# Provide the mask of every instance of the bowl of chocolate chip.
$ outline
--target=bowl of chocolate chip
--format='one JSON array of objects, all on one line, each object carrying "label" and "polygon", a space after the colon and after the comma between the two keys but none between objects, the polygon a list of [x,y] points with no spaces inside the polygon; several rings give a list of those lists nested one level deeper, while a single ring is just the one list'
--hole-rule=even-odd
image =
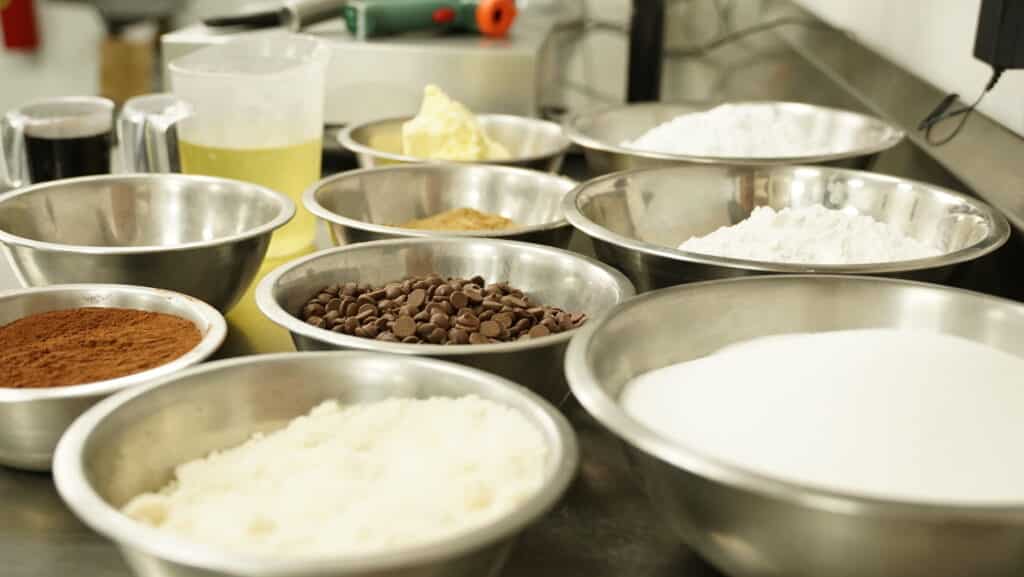
[{"label": "bowl of chocolate chip", "polygon": [[55,446],[66,428],[84,411],[103,398],[121,390],[171,374],[205,360],[219,348],[226,335],[226,321],[213,307],[195,298],[175,292],[137,286],[92,284],[88,285],[60,285],[0,292],[0,465],[29,470],[48,471]]},{"label": "bowl of chocolate chip", "polygon": [[636,294],[632,285],[621,273],[595,260],[555,248],[505,240],[474,238],[418,238],[375,241],[322,251],[280,267],[266,276],[256,290],[257,305],[269,319],[290,331],[297,350],[365,350],[439,358],[486,370],[524,385],[557,404],[569,393],[562,371],[564,351],[574,329]]},{"label": "bowl of chocolate chip", "polygon": [[569,244],[573,231],[564,217],[561,200],[577,185],[573,180],[557,175],[507,166],[427,163],[423,164],[397,165],[351,171],[325,178],[305,192],[303,199],[304,206],[326,224],[336,246],[383,239],[448,236],[504,238],[564,248]]}]

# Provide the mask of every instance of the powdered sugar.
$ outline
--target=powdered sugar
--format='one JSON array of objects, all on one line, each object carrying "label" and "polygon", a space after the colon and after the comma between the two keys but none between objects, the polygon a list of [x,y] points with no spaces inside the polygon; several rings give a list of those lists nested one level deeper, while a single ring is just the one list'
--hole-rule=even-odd
[{"label": "powdered sugar", "polygon": [[697,156],[749,158],[778,158],[834,154],[849,148],[838,149],[841,142],[833,130],[819,130],[800,122],[798,117],[769,104],[724,104],[704,112],[681,115],[650,130],[635,140],[623,142],[621,146],[652,152]]},{"label": "powdered sugar", "polygon": [[721,228],[703,237],[692,237],[679,246],[679,250],[731,258],[782,263],[835,265],[891,262],[939,256],[940,251],[905,235],[893,226],[875,220],[870,216],[829,209],[819,205],[793,209],[785,208],[777,212],[769,206],[755,207],[749,218],[735,225]]}]

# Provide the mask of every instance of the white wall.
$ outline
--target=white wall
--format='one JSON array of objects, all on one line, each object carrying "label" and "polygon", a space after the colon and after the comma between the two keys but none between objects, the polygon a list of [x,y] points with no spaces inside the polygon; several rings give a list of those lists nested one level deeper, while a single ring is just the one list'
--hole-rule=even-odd
[{"label": "white wall", "polygon": [[[848,31],[861,42],[943,90],[958,93],[964,101],[973,102],[988,80],[991,70],[987,65],[973,58],[974,35],[981,0],[794,0],[831,24]],[[1024,71],[1007,71],[993,91],[986,96],[978,109],[1017,133],[1024,136]]]}]

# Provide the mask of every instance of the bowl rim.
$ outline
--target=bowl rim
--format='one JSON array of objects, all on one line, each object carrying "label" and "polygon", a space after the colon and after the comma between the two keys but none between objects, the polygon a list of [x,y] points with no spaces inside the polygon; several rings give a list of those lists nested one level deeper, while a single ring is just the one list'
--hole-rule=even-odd
[{"label": "bowl rim", "polygon": [[[784,263],[723,257],[681,250],[627,237],[610,230],[587,217],[579,207],[578,199],[589,189],[609,181],[649,173],[705,170],[707,166],[677,166],[634,169],[605,175],[582,183],[567,194],[563,202],[565,217],[575,228],[592,238],[647,255],[655,256],[679,262],[716,266],[748,271],[777,273],[874,274],[910,272],[959,264],[987,255],[1004,245],[1010,237],[1010,225],[1005,216],[983,201],[953,190],[918,181],[882,174],[858,170],[806,165],[755,167],[737,165],[743,169],[769,171],[773,173],[795,173],[806,170],[853,177],[868,181],[909,184],[913,187],[952,197],[971,208],[985,218],[989,225],[989,233],[978,242],[954,251],[931,257],[878,263],[838,264],[816,264]],[[726,169],[729,165],[718,165],[717,168]]]},{"label": "bowl rim", "polygon": [[[474,368],[430,358],[396,358],[380,353],[361,351],[324,351],[320,352],[292,352],[234,358],[204,364],[107,398],[90,408],[71,425],[58,444],[54,459],[54,480],[60,497],[88,526],[118,543],[163,560],[192,567],[238,575],[275,577],[283,575],[306,576],[360,575],[449,559],[487,547],[517,534],[556,505],[575,477],[579,466],[579,446],[575,432],[565,417],[549,403],[531,391],[502,377]],[[537,425],[547,441],[556,436],[561,446],[560,459],[551,466],[540,489],[514,511],[483,526],[436,541],[405,547],[399,550],[284,561],[250,554],[228,552],[216,547],[190,541],[134,521],[121,513],[98,495],[86,478],[82,461],[82,449],[96,427],[123,405],[160,387],[171,386],[194,375],[230,369],[239,365],[274,363],[296,359],[334,358],[339,362],[361,357],[387,359],[465,378],[477,384],[490,383],[501,386],[537,411],[545,423]]]},{"label": "bowl rim", "polygon": [[753,106],[771,105],[789,109],[826,112],[831,115],[856,117],[884,128],[887,133],[886,137],[874,144],[836,153],[779,157],[749,157],[709,156],[663,153],[631,148],[600,140],[588,134],[580,125],[603,115],[629,109],[690,109],[689,105],[682,103],[641,103],[613,105],[571,114],[564,119],[562,124],[565,135],[574,143],[586,149],[656,160],[664,160],[702,164],[765,165],[826,163],[851,158],[876,154],[897,146],[907,135],[902,129],[878,117],[850,110],[794,101],[762,100],[718,101],[706,107],[679,113],[683,114],[704,112],[720,105]]},{"label": "bowl rim", "polygon": [[255,295],[257,306],[266,317],[292,334],[345,349],[439,358],[448,358],[487,354],[506,354],[558,345],[568,342],[578,328],[536,339],[481,345],[449,345],[393,343],[336,333],[310,325],[286,311],[272,294],[282,276],[311,262],[330,257],[336,254],[390,246],[413,246],[424,245],[480,243],[489,244],[549,255],[570,256],[605,274],[620,296],[617,304],[626,301],[636,294],[633,284],[622,273],[610,266],[585,256],[552,247],[512,240],[484,238],[432,237],[428,238],[403,238],[373,241],[326,249],[284,264],[267,274],[256,288]]},{"label": "bowl rim", "polygon": [[213,247],[233,243],[268,234],[288,223],[296,215],[295,203],[286,196],[262,185],[239,180],[212,176],[174,173],[120,173],[87,176],[56,180],[35,184],[0,194],[0,205],[23,196],[71,185],[79,185],[97,182],[120,182],[172,180],[179,181],[189,181],[201,184],[243,185],[259,191],[265,197],[274,201],[278,207],[278,213],[271,220],[244,232],[209,240],[195,241],[170,245],[112,246],[78,245],[50,242],[19,236],[0,228],[0,242],[9,245],[50,252],[101,255],[128,255],[158,253],[168,253]]},{"label": "bowl rim", "polygon": [[[224,342],[227,334],[227,324],[223,315],[210,305],[194,297],[169,290],[122,284],[83,284],[55,285],[0,291],[0,307],[4,301],[32,295],[90,293],[95,292],[144,295],[158,297],[192,309],[195,315],[207,323],[209,328],[197,345],[183,355],[163,364],[144,371],[106,380],[67,386],[42,388],[16,388],[0,387],[0,404],[10,404],[61,399],[100,397],[163,377],[202,362],[216,352]],[[67,310],[64,308],[54,308],[53,310]],[[183,318],[175,313],[166,313]]]},{"label": "bowl rim", "polygon": [[563,203],[559,203],[559,210],[563,213],[561,218],[552,222],[500,230],[480,231],[457,231],[413,229],[367,222],[344,216],[329,209],[319,202],[318,195],[324,188],[337,182],[370,174],[410,171],[424,171],[435,172],[473,170],[511,174],[537,179],[538,178],[561,182],[566,187],[562,194],[562,199],[580,183],[575,180],[563,176],[514,166],[467,163],[450,164],[442,163],[415,163],[355,169],[325,177],[306,189],[302,197],[303,206],[315,216],[329,223],[375,233],[408,237],[434,237],[503,238],[553,230],[570,226],[564,215]]},{"label": "bowl rim", "polygon": [[482,113],[473,116],[485,122],[489,120],[509,120],[548,127],[559,135],[560,144],[543,153],[497,160],[467,161],[423,158],[407,155],[388,152],[371,147],[355,139],[353,135],[357,131],[374,126],[411,120],[416,115],[406,115],[375,119],[347,125],[337,133],[336,137],[341,146],[355,154],[364,154],[378,158],[397,162],[421,164],[469,164],[516,165],[531,162],[545,161],[565,154],[572,145],[572,141],[566,135],[562,126],[557,123],[543,119],[519,115]]},{"label": "bowl rim", "polygon": [[724,284],[758,284],[779,282],[858,283],[914,287],[931,291],[949,292],[1024,309],[1024,304],[982,293],[917,281],[866,276],[820,275],[788,275],[784,276],[756,276],[714,280],[684,284],[646,293],[620,305],[594,321],[581,327],[566,351],[565,372],[570,389],[587,412],[616,436],[638,450],[666,464],[709,481],[794,505],[824,510],[840,514],[890,518],[965,519],[986,522],[1011,519],[1024,523],[1024,503],[1014,505],[994,504],[944,504],[924,501],[918,502],[865,496],[787,480],[761,473],[705,455],[672,440],[632,417],[599,385],[587,362],[588,351],[597,334],[614,318],[637,310],[648,302],[672,296],[681,296]]}]

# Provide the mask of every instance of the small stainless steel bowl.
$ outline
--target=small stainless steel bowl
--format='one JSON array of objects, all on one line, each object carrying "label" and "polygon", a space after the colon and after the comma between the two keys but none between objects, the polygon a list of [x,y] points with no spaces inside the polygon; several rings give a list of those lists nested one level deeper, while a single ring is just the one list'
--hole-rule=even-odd
[{"label": "small stainless steel bowl", "polygon": [[0,196],[0,240],[20,282],[25,286],[88,282],[127,284],[167,289],[194,296],[225,312],[239,300],[254,278],[266,252],[273,231],[287,223],[295,214],[295,206],[288,198],[265,187],[223,178],[174,174],[135,174],[94,176],[55,181],[32,186]]},{"label": "small stainless steel bowl", "polygon": [[[516,384],[483,372],[440,361],[361,352],[291,353],[243,358],[212,363],[108,399],[81,417],[62,439],[55,458],[54,475],[59,493],[75,514],[93,529],[117,543],[139,577],[203,576],[270,577],[497,575],[516,536],[555,505],[568,487],[578,467],[577,441],[570,425],[551,405]],[[182,539],[125,517],[117,510],[135,495],[160,488],[172,478],[176,466],[215,451],[239,445],[254,434],[278,429],[326,399],[337,399],[344,403],[371,402],[387,398],[459,397],[471,394],[516,409],[540,430],[550,450],[543,487],[515,511],[467,533],[427,544],[380,553],[305,560],[286,560],[233,553]]]},{"label": "small stainless steel bowl", "polygon": [[651,129],[680,115],[702,111],[708,108],[666,103],[652,103],[617,106],[573,115],[564,122],[565,132],[572,142],[583,148],[591,174],[600,175],[625,170],[686,164],[775,165],[800,164],[821,164],[846,168],[867,169],[878,154],[899,144],[904,137],[903,131],[877,118],[849,111],[793,102],[766,101],[728,103],[737,106],[768,108],[778,115],[784,115],[809,135],[830,134],[838,153],[778,158],[731,158],[656,153],[625,147],[621,143],[637,139]]},{"label": "small stainless steel bowl", "polygon": [[[426,163],[350,171],[326,178],[306,191],[303,200],[306,209],[326,222],[336,246],[391,238],[452,236],[506,238],[566,248],[574,231],[563,216],[562,199],[577,183],[569,179],[551,174],[506,166]],[[522,226],[507,230],[462,232],[409,229],[398,227],[401,223],[433,215],[453,208],[473,208],[480,211],[503,216]]]},{"label": "small stainless steel bowl", "polygon": [[189,320],[196,325],[202,335],[200,343],[186,354],[168,363],[143,372],[104,381],[64,387],[31,389],[0,388],[0,464],[23,469],[49,471],[54,448],[63,432],[80,414],[100,400],[118,391],[165,376],[203,361],[216,351],[225,339],[227,329],[225,319],[210,306],[194,298],[173,292],[142,287],[98,285],[62,285],[40,288],[20,289],[0,292],[0,327],[33,314],[84,307],[111,307],[135,309],[170,314]]},{"label": "small stainless steel bowl", "polygon": [[625,384],[639,374],[706,355],[731,344],[774,334],[870,328],[893,328],[939,331],[980,342],[1024,357],[1024,305],[981,294],[927,284],[889,279],[841,276],[773,276],[692,284],[642,295],[578,330],[566,355],[566,371],[573,393],[590,414],[625,442],[633,455],[655,509],[662,513],[678,537],[731,577],[895,577],[960,577],[971,575],[1014,577],[1024,574],[1024,503],[1009,507],[986,507],[926,505],[874,499],[803,486],[756,474],[700,455],[700,447],[687,448],[651,430],[622,409],[618,399]]},{"label": "small stainless steel bowl", "polygon": [[489,282],[505,281],[527,293],[535,302],[597,316],[633,295],[633,286],[620,273],[596,261],[567,251],[520,242],[473,238],[422,238],[378,241],[323,251],[279,267],[264,278],[256,289],[256,304],[270,320],[289,330],[298,351],[352,349],[441,358],[486,370],[526,386],[553,402],[560,402],[568,392],[562,368],[565,347],[572,335],[572,331],[532,340],[482,345],[441,345],[391,343],[337,333],[310,325],[297,317],[305,303],[323,287],[333,283],[355,282],[379,285],[413,275],[423,275],[433,272],[446,276],[468,278],[479,274]]},{"label": "small stainless steel bowl", "polygon": [[[682,283],[763,273],[831,273],[897,276],[939,282],[947,279],[956,265],[990,254],[1005,243],[1011,230],[1005,217],[982,201],[940,187],[879,174],[826,167],[772,167],[707,165],[640,170],[608,175],[583,183],[565,197],[565,214],[571,224],[592,239],[598,258],[625,272],[641,292]],[[852,209],[894,226],[906,234],[944,252],[933,258],[871,264],[843,265],[801,265],[733,259],[676,250],[681,243],[694,236],[702,236],[746,219],[756,206],[799,207],[817,204],[834,209]]]},{"label": "small stainless steel bowl", "polygon": [[[508,149],[512,158],[505,160],[486,160],[479,163],[515,166],[553,173],[557,173],[571,144],[559,125],[549,121],[521,116],[494,114],[481,114],[476,116],[487,135]],[[361,168],[369,168],[388,164],[434,162],[452,162],[418,158],[402,154],[402,125],[413,117],[400,117],[366,122],[352,125],[340,132],[338,137],[341,145],[355,154]]]}]

